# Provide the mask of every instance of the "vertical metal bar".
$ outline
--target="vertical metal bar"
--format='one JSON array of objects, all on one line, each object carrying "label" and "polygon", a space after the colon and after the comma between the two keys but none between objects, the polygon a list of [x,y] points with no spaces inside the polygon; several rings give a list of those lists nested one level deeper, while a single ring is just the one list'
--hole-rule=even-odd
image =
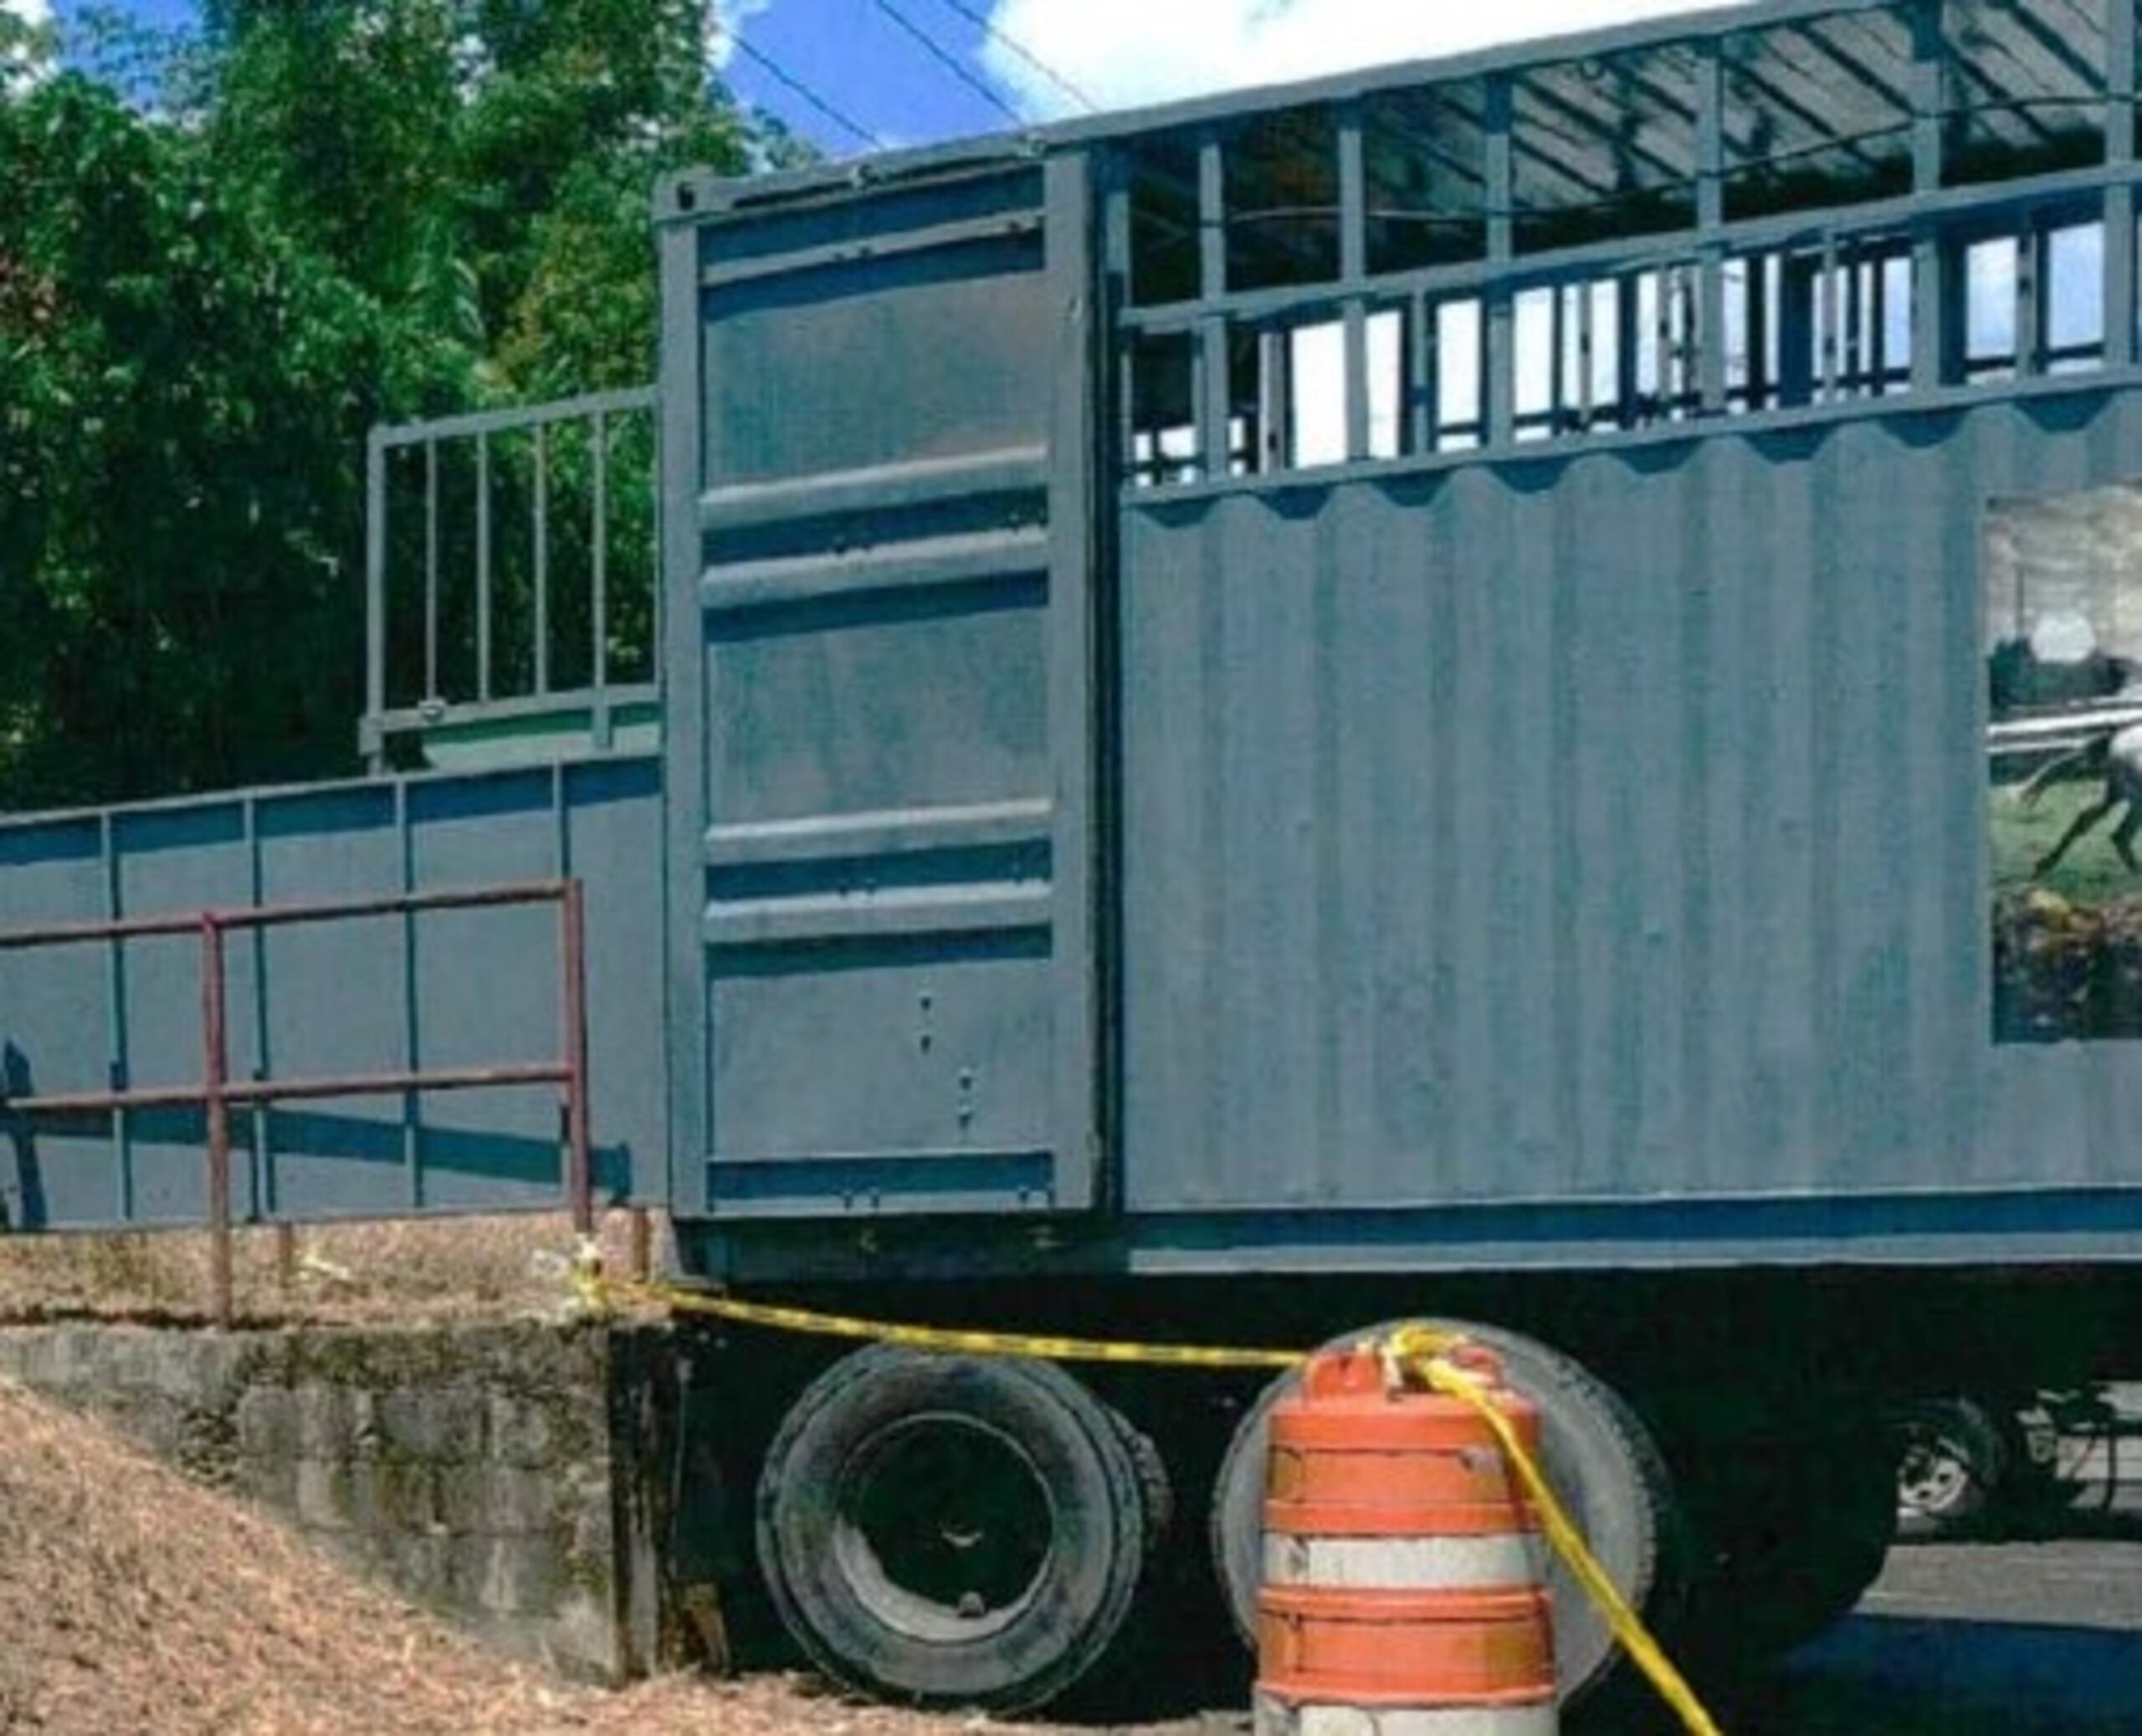
[{"label": "vertical metal bar", "polygon": [[1257,335],[1259,441],[1250,467],[1255,474],[1275,473],[1294,463],[1293,402],[1289,334],[1284,330],[1263,331]]},{"label": "vertical metal bar", "polygon": [[386,762],[382,720],[387,707],[386,635],[387,600],[387,448],[382,431],[376,427],[369,432],[366,450],[366,713],[360,729],[360,748],[375,776],[384,771]]},{"label": "vertical metal bar", "polygon": [[546,425],[538,421],[533,430],[533,591],[534,691],[538,697],[547,695],[551,689],[550,660],[548,545],[547,536],[548,491],[548,453]]},{"label": "vertical metal bar", "polygon": [[[2135,190],[2130,173],[2107,188],[2104,201],[2103,320],[2105,364],[2109,368],[2131,366],[2136,358],[2138,315],[2136,292],[2137,218]],[[2137,49],[2137,0],[2106,0],[2108,43],[2107,60],[2106,161],[2110,167],[2131,171],[2136,157],[2135,92]]]},{"label": "vertical metal bar", "polygon": [[1640,313],[1641,273],[1623,275],[1617,280],[1617,421],[1624,429],[1639,427],[1645,419],[1640,406],[1642,331]]},{"label": "vertical metal bar", "polygon": [[[1225,479],[1231,472],[1230,413],[1232,407],[1228,329],[1224,317],[1209,315],[1200,322],[1201,385],[1197,410],[1198,442],[1207,479]],[[1200,300],[1211,304],[1226,293],[1227,237],[1223,156],[1217,137],[1207,136],[1199,147]]]},{"label": "vertical metal bar", "polygon": [[479,432],[477,437],[477,626],[478,696],[487,703],[493,696],[493,597],[490,451],[489,433]]},{"label": "vertical metal bar", "polygon": [[2016,343],[2015,371],[2017,378],[2033,378],[2043,371],[2044,310],[2041,284],[2044,233],[2027,213],[2019,219],[2016,236]]},{"label": "vertical metal bar", "polygon": [[647,477],[650,509],[649,567],[645,576],[648,588],[651,661],[645,679],[658,684],[664,664],[666,611],[662,607],[659,510],[663,459],[661,422],[658,408],[651,404],[645,412],[649,428],[650,466]]},{"label": "vertical metal bar", "polygon": [[[405,1072],[413,1074],[420,1071],[423,1032],[418,985],[418,940],[417,913],[405,908],[400,923]],[[423,1096],[413,1087],[402,1092],[402,1156],[409,1210],[420,1211],[424,1202],[423,1163]],[[413,828],[409,806],[409,783],[400,780],[395,786],[395,817],[402,894],[413,894],[416,883]]]},{"label": "vertical metal bar", "polygon": [[[1929,196],[1940,191],[1944,172],[1944,141],[1950,84],[1950,63],[1940,0],[1919,0],[1913,14],[1914,59],[1910,79],[1914,192]],[[1913,240],[1913,316],[1911,390],[1930,392],[1948,382],[1953,371],[1952,315],[1946,284],[1955,253],[1954,245],[1938,227],[1926,223],[1917,231]]]},{"label": "vertical metal bar", "polygon": [[1726,409],[1728,366],[1724,284],[1725,247],[1721,233],[1725,217],[1724,192],[1725,163],[1723,42],[1714,36],[1699,48],[1696,159],[1699,288],[1694,341],[1698,346],[1699,397],[1703,414],[1719,415]]},{"label": "vertical metal bar", "polygon": [[1839,256],[1837,268],[1842,277],[1842,305],[1841,315],[1840,381],[1846,396],[1856,395],[1863,388],[1867,370],[1865,347],[1865,284],[1863,263],[1856,248],[1849,246]]},{"label": "vertical metal bar", "polygon": [[1868,273],[1868,396],[1881,396],[1886,393],[1888,371],[1888,272],[1886,258],[1878,248],[1870,250],[1870,256],[1861,267]]},{"label": "vertical metal bar", "polygon": [[607,624],[607,550],[608,531],[607,495],[608,417],[599,410],[592,416],[591,429],[592,470],[592,623],[591,669],[593,689],[592,740],[597,750],[607,750],[612,745],[611,701],[608,686]]},{"label": "vertical metal bar", "polygon": [[1821,257],[1819,286],[1822,336],[1820,365],[1821,402],[1833,402],[1837,396],[1841,348],[1839,325],[1838,265],[1835,235],[1828,233],[1824,238]]},{"label": "vertical metal bar", "polygon": [[289,1221],[279,1219],[274,1225],[275,1269],[278,1289],[286,1298],[295,1291],[297,1270],[297,1252],[295,1228]]},{"label": "vertical metal bar", "polygon": [[[1367,277],[1366,176],[1361,107],[1357,101],[1342,105],[1339,112],[1339,159],[1340,275],[1346,285],[1359,286]],[[1368,376],[1366,300],[1357,293],[1350,295],[1345,305],[1344,361],[1345,401],[1346,456],[1350,463],[1371,456],[1371,385]]]},{"label": "vertical metal bar", "polygon": [[[262,1099],[248,1104],[252,1197],[254,1216],[275,1215],[280,1207],[269,1133],[272,1104]],[[270,1073],[270,1032],[268,1000],[267,931],[257,925],[250,929],[246,942],[251,957],[252,1079],[265,1080]],[[249,868],[248,893],[250,906],[258,910],[265,902],[264,872],[258,798],[248,796],[243,805]]]},{"label": "vertical metal bar", "polygon": [[1368,274],[1366,166],[1362,106],[1357,99],[1340,104],[1337,114],[1340,278],[1350,289],[1360,289]]},{"label": "vertical metal bar", "polygon": [[1567,301],[1566,286],[1558,283],[1548,288],[1548,330],[1546,438],[1555,438],[1564,430],[1566,404],[1567,338],[1566,317]]},{"label": "vertical metal bar", "polygon": [[439,482],[438,443],[434,438],[425,440],[426,470],[426,562],[424,637],[425,645],[425,683],[423,699],[439,697]]},{"label": "vertical metal bar", "polygon": [[585,914],[582,883],[574,878],[566,882],[561,898],[563,1038],[566,1073],[567,1191],[576,1232],[583,1236],[592,1233],[593,1219],[587,1032],[585,997]]},{"label": "vertical metal bar", "polygon": [[223,931],[215,912],[204,910],[199,921],[202,942],[202,1000],[204,1038],[203,1100],[207,1126],[213,1319],[218,1329],[227,1330],[233,1325],[233,1272],[230,1140],[226,1088],[228,1083],[225,995]]},{"label": "vertical metal bar", "polygon": [[651,1215],[646,1206],[635,1205],[629,1213],[630,1237],[629,1271],[633,1282],[644,1284],[651,1278],[653,1268],[653,1235]]},{"label": "vertical metal bar", "polygon": [[1346,382],[1346,457],[1350,463],[1371,457],[1371,385],[1369,376],[1366,305],[1361,300],[1349,300],[1345,310],[1344,346]]},{"label": "vertical metal bar", "polygon": [[[109,1045],[109,1088],[115,1093],[130,1088],[131,1062],[126,1001],[126,942],[115,935],[108,942],[106,977]],[[125,1225],[133,1221],[135,1194],[129,1112],[122,1107],[111,1110],[110,1127],[119,1221]],[[106,920],[115,924],[123,919],[123,897],[114,817],[108,811],[101,817],[100,831]]]},{"label": "vertical metal bar", "polygon": [[1440,415],[1439,358],[1436,303],[1425,294],[1412,297],[1408,310],[1411,340],[1407,346],[1408,364],[1407,421],[1410,430],[1409,452],[1418,454],[1436,450]]},{"label": "vertical metal bar", "polygon": [[1589,433],[1593,427],[1595,413],[1594,382],[1596,341],[1596,285],[1590,281],[1576,285],[1577,319],[1576,354],[1577,372],[1576,412],[1579,431]]},{"label": "vertical metal bar", "polygon": [[664,969],[660,987],[667,1091],[658,1094],[664,1135],[656,1147],[670,1201],[684,1216],[703,1215],[710,1209],[710,981],[704,930],[705,875],[684,873],[684,864],[704,861],[712,801],[706,776],[712,673],[705,651],[707,624],[697,581],[710,559],[698,515],[702,492],[725,474],[722,457],[710,450],[703,414],[707,372],[721,366],[707,341],[702,274],[711,251],[708,231],[695,221],[670,221],[658,236],[663,485],[658,492],[663,552],[658,604],[668,612],[667,660],[661,673],[668,794],[663,821]]},{"label": "vertical metal bar", "polygon": [[[1133,475],[1135,461],[1135,342],[1123,338],[1115,315],[1129,301],[1132,217],[1130,192],[1113,162],[1102,207],[1102,284],[1105,304],[1105,329],[1115,346],[1114,366],[1108,375],[1116,395],[1111,422],[1116,443],[1108,473],[1119,479]],[[1163,474],[1156,465],[1152,479],[1157,484]]]},{"label": "vertical metal bar", "polygon": [[1499,448],[1509,444],[1514,438],[1516,390],[1514,304],[1507,269],[1514,256],[1514,184],[1512,89],[1507,75],[1491,75],[1487,81],[1484,115],[1484,197],[1487,210],[1487,258],[1504,270],[1484,289],[1483,316],[1486,335],[1486,362],[1483,411],[1484,445]]},{"label": "vertical metal bar", "polygon": [[1678,294],[1677,268],[1668,265],[1659,267],[1655,274],[1658,286],[1654,312],[1658,421],[1673,421],[1678,396],[1678,358],[1675,335],[1675,307]]}]

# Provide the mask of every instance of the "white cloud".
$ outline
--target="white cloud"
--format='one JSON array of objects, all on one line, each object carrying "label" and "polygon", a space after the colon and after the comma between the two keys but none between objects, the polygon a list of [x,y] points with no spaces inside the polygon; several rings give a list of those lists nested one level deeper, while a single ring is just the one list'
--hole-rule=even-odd
[{"label": "white cloud", "polygon": [[775,0],[710,0],[706,13],[709,63],[716,73],[726,68],[736,53],[735,41],[750,19],[770,10]]},{"label": "white cloud", "polygon": [[34,27],[48,23],[52,17],[49,0],[0,0],[0,11],[8,12]]},{"label": "white cloud", "polygon": [[1456,53],[1553,33],[1617,24],[1693,8],[1696,0],[1496,0],[1493,5],[1446,0],[996,0],[992,22],[1002,37],[986,43],[981,59],[994,77],[1037,115],[1060,116],[1076,109],[1071,99],[1009,45],[1013,41],[1105,108],[1125,107],[1211,92],[1311,77],[1399,60]]}]

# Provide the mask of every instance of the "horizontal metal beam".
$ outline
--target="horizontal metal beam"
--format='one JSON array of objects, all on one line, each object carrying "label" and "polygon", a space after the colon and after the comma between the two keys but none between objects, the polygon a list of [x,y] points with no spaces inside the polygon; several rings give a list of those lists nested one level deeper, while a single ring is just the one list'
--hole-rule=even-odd
[{"label": "horizontal metal beam", "polygon": [[1878,232],[1903,236],[1925,228],[1982,217],[1997,218],[2036,207],[2097,197],[2108,187],[2142,180],[2135,166],[2127,163],[1820,209],[1739,220],[1706,235],[1694,228],[1525,254],[1505,261],[1475,260],[1352,281],[1342,279],[1120,312],[1116,324],[1121,331],[1157,335],[1190,331],[1215,315],[1248,322],[1322,312],[1336,320],[1347,300],[1363,297],[1373,305],[1392,305],[1417,294],[1448,299],[1504,285],[1515,289],[1693,262],[1700,245],[1712,242],[1734,253],[1751,253]]},{"label": "horizontal metal beam", "polygon": [[[217,1087],[213,1096],[232,1104],[268,1104],[286,1100],[313,1100],[567,1083],[573,1078],[571,1069],[563,1063],[531,1063],[415,1072],[385,1073],[277,1080],[233,1081]],[[55,1094],[0,1098],[0,1114],[29,1118],[96,1114],[120,1109],[205,1108],[213,1094],[200,1086],[146,1088],[126,1091]]]},{"label": "horizontal metal beam", "polygon": [[602,415],[616,415],[653,410],[658,402],[658,388],[652,386],[587,394],[537,406],[465,413],[426,422],[382,427],[373,429],[372,438],[386,448],[404,448],[444,439],[511,432]]},{"label": "horizontal metal beam", "polygon": [[815,556],[715,567],[703,577],[702,602],[710,614],[729,614],[884,593],[947,589],[1047,576],[1052,550],[1045,531],[1038,530],[897,544],[852,556]]},{"label": "horizontal metal beam", "polygon": [[475,909],[560,902],[566,894],[570,881],[543,881],[361,899],[215,909],[179,915],[0,930],[0,952],[103,941],[177,935],[197,936],[205,924],[225,929],[259,929],[306,923],[453,909]]},{"label": "horizontal metal beam", "polygon": [[867,239],[838,242],[756,257],[722,260],[702,269],[702,287],[718,290],[848,265],[1038,236],[1043,227],[1043,213],[1036,210],[945,223],[915,230],[874,234]]},{"label": "horizontal metal beam", "polygon": [[698,503],[701,529],[710,534],[766,529],[801,521],[911,510],[942,502],[1015,493],[1045,494],[1049,479],[1049,454],[1043,445],[1006,448],[972,453],[726,486],[705,494]]},{"label": "horizontal metal beam", "polygon": [[812,817],[803,819],[733,823],[713,827],[705,837],[705,854],[709,866],[730,868],[839,861],[932,851],[1048,842],[1053,837],[1055,807],[1047,797],[990,803]]},{"label": "horizontal metal beam", "polygon": [[878,894],[755,899],[711,905],[704,918],[703,939],[715,948],[821,944],[826,941],[997,933],[1010,929],[1048,930],[1053,919],[1054,900],[1051,885],[1044,882],[903,889]]}]

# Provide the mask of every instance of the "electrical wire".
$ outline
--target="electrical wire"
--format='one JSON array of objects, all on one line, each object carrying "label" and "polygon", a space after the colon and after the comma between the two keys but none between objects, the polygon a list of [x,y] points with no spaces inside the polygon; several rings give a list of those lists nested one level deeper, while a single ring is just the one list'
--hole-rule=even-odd
[{"label": "electrical wire", "polygon": [[889,0],[872,0],[876,8],[917,42],[940,64],[1014,124],[1024,126],[1027,119],[1003,100],[987,83],[971,72],[957,57]]},{"label": "electrical wire", "polygon": [[754,45],[736,29],[717,23],[713,28],[737,49],[811,107],[874,151],[884,148],[882,141],[867,128],[848,116],[802,79],[789,72],[769,54]]},{"label": "electrical wire", "polygon": [[964,0],[939,0],[940,3],[972,23],[1073,99],[1089,113],[1099,112],[1100,105],[1068,78]]}]

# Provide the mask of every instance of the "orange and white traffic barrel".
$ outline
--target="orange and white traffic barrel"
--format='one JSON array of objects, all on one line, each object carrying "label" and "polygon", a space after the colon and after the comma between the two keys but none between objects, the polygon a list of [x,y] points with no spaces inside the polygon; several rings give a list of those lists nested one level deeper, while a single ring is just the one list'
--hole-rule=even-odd
[{"label": "orange and white traffic barrel", "polygon": [[[1258,1599],[1258,1736],[1553,1736],[1558,1728],[1555,1668],[1540,1527],[1486,1421],[1460,1401],[1388,1380],[1385,1361],[1367,1348],[1314,1358],[1296,1391],[1276,1406],[1271,1419],[1263,1583]],[[1515,1393],[1495,1393],[1528,1450],[1538,1451],[1539,1412]],[[1500,1388],[1500,1366],[1489,1353],[1468,1347],[1451,1357],[1477,1380]]]}]

